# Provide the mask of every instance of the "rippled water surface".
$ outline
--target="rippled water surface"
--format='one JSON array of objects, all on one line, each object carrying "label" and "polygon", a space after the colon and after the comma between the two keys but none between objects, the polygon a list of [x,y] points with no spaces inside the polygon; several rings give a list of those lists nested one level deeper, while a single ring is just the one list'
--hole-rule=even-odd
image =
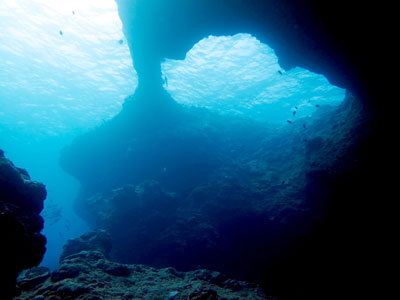
[{"label": "rippled water surface", "polygon": [[2,0],[0,4],[0,70],[1,124],[10,127],[14,127],[34,134],[55,135],[68,131],[91,127],[119,112],[125,97],[133,93],[137,84],[137,79],[128,47],[122,32],[122,25],[117,12],[117,7],[115,1],[79,1],[75,0],[63,1],[35,0]]}]

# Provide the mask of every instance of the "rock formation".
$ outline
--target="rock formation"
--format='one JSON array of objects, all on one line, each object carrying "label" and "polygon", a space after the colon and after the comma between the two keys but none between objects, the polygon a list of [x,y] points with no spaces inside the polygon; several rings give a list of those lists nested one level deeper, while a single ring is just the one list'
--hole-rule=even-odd
[{"label": "rock formation", "polygon": [[[342,106],[335,108],[322,108],[313,119],[305,119],[280,129],[244,119],[220,116],[200,109],[178,109],[172,112],[174,123],[162,123],[166,115],[155,119],[153,124],[145,117],[129,118],[131,131],[125,130],[123,114],[95,131],[79,139],[64,152],[63,159],[64,168],[71,171],[83,183],[78,211],[95,227],[108,229],[113,240],[112,258],[123,263],[138,263],[160,268],[171,266],[183,271],[190,271],[199,266],[223,272],[235,278],[269,283],[268,288],[298,276],[293,270],[310,256],[327,255],[322,251],[318,254],[297,248],[305,241],[314,247],[307,237],[316,225],[321,225],[327,213],[327,207],[334,205],[330,196],[340,173],[350,172],[355,167],[359,144],[368,130],[368,124],[359,101],[349,94]],[[298,260],[275,268],[273,264],[282,256],[291,256],[291,247],[300,256]],[[271,269],[275,270],[273,278],[269,277]],[[293,290],[301,288],[300,280]]]},{"label": "rock formation", "polygon": [[[222,300],[235,299],[239,300],[250,299],[254,300],[273,299],[266,296],[261,288],[254,284],[230,279],[218,272],[201,269],[189,272],[180,272],[172,268],[158,269],[143,265],[130,265],[120,264],[109,260],[99,251],[93,250],[87,251],[79,251],[70,255],[63,253],[59,268],[52,272],[45,268],[36,268],[23,273],[17,281],[22,294],[15,300],[42,299],[85,300],[118,299],[124,300],[131,299],[161,299]],[[103,240],[104,232],[92,232],[85,235],[95,239]],[[88,238],[83,237],[67,242],[71,244],[80,243]]]},{"label": "rock formation", "polygon": [[[169,132],[160,132],[149,143],[136,139],[127,158],[126,169],[121,166],[113,171],[103,164],[101,168],[107,168],[109,177],[98,178],[97,186],[106,186],[110,180],[132,183],[101,191],[85,199],[84,206],[94,227],[105,228],[110,232],[114,243],[112,254],[116,260],[126,263],[143,263],[158,267],[172,266],[185,271],[192,270],[199,265],[220,270],[236,277],[259,279],[257,266],[265,263],[282,249],[282,238],[287,244],[305,231],[314,222],[323,215],[326,197],[335,174],[349,169],[352,163],[351,146],[359,140],[364,122],[361,117],[361,112],[354,98],[348,96],[346,103],[336,110],[323,112],[314,120],[302,120],[308,124],[305,129],[302,122],[295,122],[293,126],[272,132],[268,125],[239,120],[234,124],[227,118],[221,119],[212,113],[207,120],[207,127],[199,126],[195,131],[193,123],[185,122],[185,131]],[[131,159],[140,160],[144,169],[137,168]],[[173,151],[166,145],[172,141],[174,145]],[[117,169],[124,177],[115,175]],[[171,160],[177,154],[180,160]],[[227,261],[237,261],[233,266]],[[187,146],[180,141],[191,142]],[[202,133],[205,137],[198,136],[198,132]],[[146,181],[146,177],[154,179]]]},{"label": "rock formation", "polygon": [[104,230],[96,230],[94,231],[88,232],[84,234],[80,237],[75,239],[69,240],[67,242],[63,247],[63,251],[60,257],[60,262],[62,262],[64,258],[73,254],[78,253],[82,251],[97,251],[102,253],[105,258],[109,258],[109,256],[112,246],[111,238],[109,233]]},{"label": "rock formation", "polygon": [[23,270],[37,266],[41,261],[45,251],[46,238],[40,233],[43,227],[43,218],[39,215],[43,208],[43,202],[46,197],[46,190],[43,184],[31,180],[26,170],[14,166],[12,162],[5,157],[3,151],[0,149],[0,235],[1,239],[0,256],[2,259],[2,264],[0,269],[1,287],[1,299],[11,299],[15,292],[15,281],[18,274]]},{"label": "rock formation", "polygon": [[[240,32],[249,33],[273,48],[279,58],[280,65],[285,69],[299,66],[324,75],[334,84],[350,90],[364,101],[370,101],[379,92],[378,88],[382,83],[380,71],[384,61],[370,59],[375,56],[385,60],[380,45],[386,45],[385,35],[387,15],[387,7],[376,5],[361,5],[357,2],[350,2],[342,0],[326,3],[315,0],[301,0],[297,1],[285,0],[238,0],[233,2],[228,0],[210,0],[198,1],[172,0],[164,3],[156,0],[143,1],[117,0],[120,15],[142,88],[149,90],[161,87],[160,63],[164,58],[183,59],[188,50],[201,39],[210,35],[232,35]],[[372,37],[370,32],[380,32]],[[381,105],[376,102],[374,106]]]},{"label": "rock formation", "polygon": [[[108,123],[76,140],[62,155],[62,165],[83,184],[76,210],[94,226],[107,227],[115,243],[113,254],[116,259],[142,261],[160,266],[171,265],[189,269],[196,260],[213,269],[222,268],[232,275],[254,276],[270,290],[275,288],[277,294],[312,299],[335,299],[348,289],[356,299],[360,288],[353,282],[354,273],[365,282],[371,282],[370,269],[363,263],[380,247],[378,242],[371,248],[371,239],[379,241],[381,232],[370,223],[377,212],[376,198],[386,203],[390,198],[386,191],[385,172],[391,162],[386,152],[391,138],[384,113],[387,108],[382,96],[381,66],[385,64],[370,57],[385,57],[380,45],[385,45],[381,35],[374,35],[372,45],[370,32],[378,25],[370,22],[371,16],[379,14],[381,10],[337,0],[329,6],[313,0],[291,1],[227,1],[223,0],[187,1],[139,1],[117,0],[120,14],[139,78],[139,86],[135,94],[127,100],[121,113]],[[298,66],[326,75],[331,82],[349,90],[346,102],[335,111],[321,109],[313,122],[303,124],[299,122],[280,130],[237,118],[225,118],[200,109],[186,109],[178,106],[162,88],[160,62],[165,58],[181,59],[193,44],[210,34],[218,35],[235,34],[239,32],[250,33],[274,49],[283,68]],[[158,208],[147,194],[155,191],[163,200]],[[128,242],[121,227],[136,237]],[[122,253],[125,248],[135,247],[135,254]],[[150,248],[158,255],[145,255]],[[155,226],[157,220],[164,224],[160,229]],[[186,260],[180,253],[190,253]],[[144,186],[151,189],[142,193]]]}]

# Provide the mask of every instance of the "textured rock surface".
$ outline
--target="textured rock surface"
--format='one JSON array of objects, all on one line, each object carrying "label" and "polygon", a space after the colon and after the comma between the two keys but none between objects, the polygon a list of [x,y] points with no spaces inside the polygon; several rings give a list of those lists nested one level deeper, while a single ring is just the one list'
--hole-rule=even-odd
[{"label": "textured rock surface", "polygon": [[4,153],[0,149],[0,236],[1,240],[0,255],[2,259],[2,264],[0,269],[1,287],[1,293],[2,299],[9,299],[14,294],[15,284],[15,280],[19,272],[25,269],[31,268],[38,265],[41,261],[45,250],[46,238],[39,233],[43,227],[43,219],[39,214],[43,208],[43,202],[46,197],[46,190],[43,184],[31,180],[26,170],[15,167],[11,161],[4,157]]},{"label": "textured rock surface", "polygon": [[209,300],[241,300],[250,299],[254,300],[269,299],[257,285],[241,281],[231,280],[220,273],[203,269],[185,273],[179,272],[172,268],[157,269],[143,265],[125,265],[107,260],[101,252],[95,251],[83,251],[64,258],[58,269],[52,272],[51,276],[44,270],[32,270],[19,279],[18,283],[26,285],[30,274],[34,280],[38,273],[43,275],[43,279],[47,276],[44,282],[31,280],[31,285],[29,290],[25,288],[17,299],[24,300],[51,300],[92,300],[113,299],[117,300],[144,299]]},{"label": "textured rock surface", "polygon": [[69,240],[67,242],[63,247],[63,251],[60,257],[60,262],[66,257],[71,255],[82,251],[86,251],[95,250],[101,252],[108,259],[112,246],[110,234],[104,230],[96,230],[94,231],[85,233],[80,237],[75,239]]}]

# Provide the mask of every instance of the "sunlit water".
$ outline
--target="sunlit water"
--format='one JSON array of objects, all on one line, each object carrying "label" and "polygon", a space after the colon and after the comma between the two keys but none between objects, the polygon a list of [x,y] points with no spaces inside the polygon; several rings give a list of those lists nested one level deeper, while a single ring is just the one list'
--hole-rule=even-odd
[{"label": "sunlit water", "polygon": [[[48,237],[48,249],[43,264],[55,268],[62,246],[66,239],[76,237],[88,228],[74,213],[71,205],[79,189],[78,183],[62,171],[58,163],[59,151],[75,137],[111,118],[121,110],[125,97],[134,93],[137,83],[137,78],[118,15],[116,3],[111,0],[18,0],[1,0],[0,5],[0,146],[17,166],[26,168],[33,179],[46,183],[48,194],[43,213],[45,220],[44,234]],[[329,84],[326,78],[303,69],[283,70],[279,65],[273,50],[247,34],[240,34],[230,37],[209,37],[202,40],[189,51],[184,61],[165,60],[162,65],[165,89],[181,104],[205,107],[223,113],[240,114],[259,120],[282,124],[312,114],[317,105],[337,105],[343,100],[345,91]]]},{"label": "sunlit water", "polygon": [[219,37],[211,36],[200,41],[188,52],[184,61],[166,60],[162,65],[165,82],[164,86],[179,103],[203,107],[224,113],[241,114],[262,121],[284,124],[288,120],[293,120],[310,115],[316,110],[318,105],[338,105],[343,101],[345,90],[331,85],[323,75],[316,74],[300,67],[285,71],[279,65],[277,57],[272,49],[247,33],[227,37]]},{"label": "sunlit water", "polygon": [[127,44],[122,32],[122,25],[118,15],[116,3],[111,0],[17,0],[1,0],[0,5],[0,146],[15,164],[28,170],[32,178],[46,184],[48,195],[42,215],[46,218],[44,232],[48,239],[47,251],[43,264],[53,267],[57,265],[59,253],[66,239],[74,237],[86,230],[86,225],[73,213],[72,204],[79,187],[77,182],[62,171],[58,163],[59,150],[75,136],[111,118],[120,111],[125,97],[133,93],[137,84],[137,78]]},{"label": "sunlit water", "polygon": [[125,97],[133,93],[137,81],[127,44],[122,33],[122,26],[118,16],[116,4],[113,0],[93,1],[11,0],[1,0],[0,5],[1,28],[0,33],[0,85],[2,124],[8,127],[17,127],[26,131],[30,134],[55,135],[93,126],[117,113]]}]

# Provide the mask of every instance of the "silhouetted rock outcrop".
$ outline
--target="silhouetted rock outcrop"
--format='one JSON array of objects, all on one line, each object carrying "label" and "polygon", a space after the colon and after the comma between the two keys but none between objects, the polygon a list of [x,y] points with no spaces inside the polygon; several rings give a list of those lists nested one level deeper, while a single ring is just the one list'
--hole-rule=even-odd
[{"label": "silhouetted rock outcrop", "polygon": [[[222,0],[204,0],[200,1],[172,0],[164,3],[156,0],[141,1],[116,0],[123,25],[124,32],[128,42],[139,78],[139,87],[148,90],[162,87],[160,62],[164,59],[183,59],[193,45],[209,35],[233,35],[239,33],[248,33],[272,47],[279,58],[280,65],[286,70],[298,66],[326,76],[335,85],[348,89],[366,103],[373,101],[374,107],[384,108],[384,102],[374,98],[384,91],[380,87],[385,87],[381,67],[389,64],[386,47],[380,47],[389,43],[387,32],[390,28],[387,15],[389,11],[385,5],[359,5],[359,3],[342,0],[326,3],[316,0],[238,0],[234,1]],[[370,32],[380,32],[371,38]],[[380,57],[382,60],[371,60],[371,57]]]},{"label": "silhouetted rock outcrop", "polygon": [[21,271],[38,265],[41,261],[45,251],[46,238],[40,232],[43,227],[43,219],[39,214],[43,208],[43,202],[46,197],[46,190],[43,184],[31,180],[26,170],[15,167],[11,161],[4,157],[4,153],[0,149],[0,237],[1,241],[0,254],[2,262],[0,269],[1,291],[0,291],[2,299],[9,299],[15,294],[15,280],[17,276]]}]

